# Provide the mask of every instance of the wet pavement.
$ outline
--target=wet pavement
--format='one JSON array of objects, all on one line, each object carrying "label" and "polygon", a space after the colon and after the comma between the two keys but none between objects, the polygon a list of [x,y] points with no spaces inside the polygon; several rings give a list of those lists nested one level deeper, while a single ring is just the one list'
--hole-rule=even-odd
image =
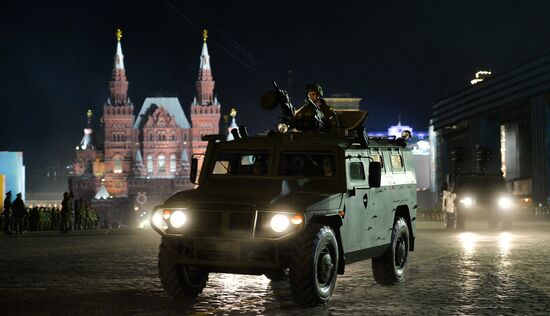
[{"label": "wet pavement", "polygon": [[469,230],[464,232],[446,232],[438,222],[418,222],[417,250],[411,254],[405,282],[396,286],[382,286],[375,283],[372,274],[370,260],[346,266],[346,274],[338,277],[335,291],[327,306],[305,309],[294,304],[288,284],[281,282],[273,283],[262,276],[211,274],[207,289],[194,301],[177,301],[164,294],[157,276],[156,260],[159,237],[152,231],[121,230],[74,232],[62,235],[57,233],[30,233],[19,236],[0,236],[0,315],[65,315],[69,314],[102,315],[231,315],[235,314],[302,315],[433,315],[437,314],[446,315],[550,315],[550,221],[536,222],[516,222],[512,231],[487,230],[485,222],[468,223]]}]

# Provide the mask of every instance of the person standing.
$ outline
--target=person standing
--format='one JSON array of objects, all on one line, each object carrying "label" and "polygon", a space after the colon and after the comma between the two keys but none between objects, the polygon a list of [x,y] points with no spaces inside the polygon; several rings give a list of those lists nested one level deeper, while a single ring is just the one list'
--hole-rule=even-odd
[{"label": "person standing", "polygon": [[24,218],[26,213],[26,209],[21,193],[16,194],[16,198],[13,203],[12,210],[13,208],[13,214],[15,218],[15,230],[17,234],[21,234],[23,233],[24,225]]},{"label": "person standing", "polygon": [[11,217],[12,205],[11,198],[12,194],[10,190],[6,193],[6,197],[4,201],[3,207],[3,211],[4,231],[5,234],[11,234]]},{"label": "person standing", "polygon": [[68,192],[63,193],[63,199],[61,203],[61,215],[60,226],[60,230],[62,233],[66,233],[68,229],[67,224],[68,226],[68,219],[71,207],[72,200],[71,202],[70,196]]}]

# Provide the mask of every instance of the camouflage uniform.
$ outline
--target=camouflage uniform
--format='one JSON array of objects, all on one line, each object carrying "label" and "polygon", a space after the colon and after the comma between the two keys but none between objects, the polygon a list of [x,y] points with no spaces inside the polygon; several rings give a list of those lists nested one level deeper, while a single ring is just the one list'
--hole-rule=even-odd
[{"label": "camouflage uniform", "polygon": [[305,131],[319,130],[325,132],[338,128],[338,123],[337,118],[335,113],[330,106],[329,107],[324,99],[321,98],[319,99],[320,105],[319,107],[323,116],[320,118],[323,124],[323,125],[320,129],[316,117],[315,118],[316,112],[312,105],[311,105],[306,101],[302,107],[296,111],[293,120],[293,126],[300,130]]}]

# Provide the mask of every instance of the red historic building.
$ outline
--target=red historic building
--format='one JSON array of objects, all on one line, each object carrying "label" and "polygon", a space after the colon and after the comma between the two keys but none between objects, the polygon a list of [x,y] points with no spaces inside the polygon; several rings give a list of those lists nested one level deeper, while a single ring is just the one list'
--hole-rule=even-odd
[{"label": "red historic building", "polygon": [[219,133],[220,105],[214,93],[214,82],[210,65],[210,58],[206,41],[208,33],[203,34],[203,44],[196,87],[196,95],[190,109],[191,125],[177,97],[149,97],[145,99],[137,116],[134,113],[134,107],[128,95],[129,82],[126,76],[121,41],[122,34],[119,29],[117,33],[117,45],[112,76],[109,85],[110,95],[103,107],[103,115],[98,133],[93,132],[91,111],[87,112],[88,121],[82,140],[76,150],[76,159],[74,163],[74,173],[69,181],[69,185],[75,196],[85,201],[89,201],[99,209],[105,209],[102,213],[113,221],[121,220],[121,213],[108,213],[107,209],[120,211],[137,208],[146,211],[177,191],[192,188],[193,184],[189,182],[190,157],[194,154],[206,151],[206,142],[201,141],[201,136]]}]

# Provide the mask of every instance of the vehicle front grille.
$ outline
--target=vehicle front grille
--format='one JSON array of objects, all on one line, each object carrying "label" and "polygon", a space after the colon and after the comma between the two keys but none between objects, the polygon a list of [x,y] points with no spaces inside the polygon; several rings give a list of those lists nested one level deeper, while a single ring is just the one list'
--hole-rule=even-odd
[{"label": "vehicle front grille", "polygon": [[252,237],[255,215],[255,211],[212,211],[194,211],[188,212],[188,222],[181,230],[177,231],[188,237],[211,237],[234,238],[247,239]]}]

